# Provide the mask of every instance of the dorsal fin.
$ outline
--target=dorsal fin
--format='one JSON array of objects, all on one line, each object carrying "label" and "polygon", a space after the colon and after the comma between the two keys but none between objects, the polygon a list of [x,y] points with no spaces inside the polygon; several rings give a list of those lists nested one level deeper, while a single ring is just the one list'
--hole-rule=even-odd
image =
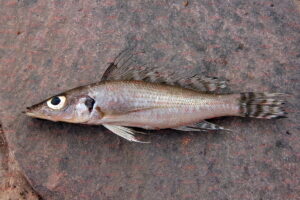
[{"label": "dorsal fin", "polygon": [[202,75],[197,75],[183,78],[178,76],[175,72],[168,71],[160,69],[156,67],[147,67],[144,65],[140,65],[132,58],[138,55],[144,53],[144,51],[137,52],[133,52],[133,48],[128,48],[121,52],[108,67],[102,77],[101,81],[110,80],[141,80],[147,82],[164,84],[178,86],[185,88],[196,90],[204,92],[212,92],[221,89],[226,88],[227,84],[226,80],[221,80],[215,77],[204,76]]}]

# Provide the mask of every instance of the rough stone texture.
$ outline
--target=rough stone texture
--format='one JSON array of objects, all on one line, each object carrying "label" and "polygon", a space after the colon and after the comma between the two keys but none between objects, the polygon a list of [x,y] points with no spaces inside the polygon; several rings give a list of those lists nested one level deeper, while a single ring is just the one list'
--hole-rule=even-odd
[{"label": "rough stone texture", "polygon": [[9,153],[6,140],[5,139],[4,134],[2,130],[1,123],[0,126],[0,199],[3,200],[18,200],[22,199],[31,200],[38,200],[39,196],[34,192],[22,173],[15,159],[13,159],[13,155]]},{"label": "rough stone texture", "polygon": [[[0,0],[0,90],[0,118],[10,150],[33,188],[45,199],[300,199],[300,165],[299,104],[300,32],[300,17],[295,2],[288,0],[251,1],[237,0],[162,1],[72,0],[74,1]],[[232,91],[262,91],[285,92],[293,95],[288,99],[287,110],[290,114],[288,119],[274,120],[265,120],[230,118],[217,119],[212,121],[232,129],[233,133],[183,133],[168,131],[161,131],[151,137],[152,144],[128,143],[101,127],[92,127],[36,120],[25,117],[21,112],[25,107],[68,89],[99,80],[108,63],[123,49],[132,43],[137,43],[147,51],[146,62],[178,72],[178,77],[200,73],[225,77],[231,80]]]}]

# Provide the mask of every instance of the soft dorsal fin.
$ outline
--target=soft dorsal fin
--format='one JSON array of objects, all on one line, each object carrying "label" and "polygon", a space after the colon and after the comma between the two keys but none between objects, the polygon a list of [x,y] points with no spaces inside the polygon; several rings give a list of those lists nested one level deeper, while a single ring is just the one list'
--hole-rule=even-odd
[{"label": "soft dorsal fin", "polygon": [[216,130],[222,130],[231,131],[227,129],[224,129],[226,128],[220,126],[206,121],[201,121],[203,122],[196,123],[191,125],[183,126],[175,128],[171,128],[175,130],[186,131],[199,131]]},{"label": "soft dorsal fin", "polygon": [[175,72],[163,71],[156,67],[149,67],[138,65],[133,59],[133,57],[144,52],[133,52],[132,47],[121,52],[108,67],[102,77],[101,81],[112,80],[139,80],[147,82],[164,84],[178,86],[185,88],[192,89],[204,92],[212,92],[221,89],[226,88],[227,84],[226,80],[221,80],[215,77],[210,77],[201,75],[197,75],[190,77],[184,78],[177,76]]}]

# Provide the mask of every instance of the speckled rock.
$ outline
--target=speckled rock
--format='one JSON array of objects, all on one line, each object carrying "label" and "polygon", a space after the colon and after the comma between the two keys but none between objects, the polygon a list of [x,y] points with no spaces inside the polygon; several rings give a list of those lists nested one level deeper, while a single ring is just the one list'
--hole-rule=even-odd
[{"label": "speckled rock", "polygon": [[[300,16],[295,3],[290,0],[250,0],[212,1],[208,0],[190,1],[179,0],[167,1],[76,0],[72,1],[1,0],[0,15],[0,118],[10,150],[19,164],[23,173],[36,191],[45,199],[224,199],[300,199],[299,177],[300,167],[299,94],[300,46]],[[98,81],[110,61],[123,49],[134,43],[146,50],[145,63],[176,71],[180,77],[201,73],[231,79],[231,91],[260,91],[283,92],[293,94],[288,100],[287,110],[290,114],[288,119],[272,120],[264,120],[233,118],[223,118],[212,121],[233,130],[233,133],[183,133],[172,131],[162,131],[151,136],[152,144],[136,144],[122,140],[102,127],[67,124],[31,119],[20,113],[24,108],[70,88]]]}]

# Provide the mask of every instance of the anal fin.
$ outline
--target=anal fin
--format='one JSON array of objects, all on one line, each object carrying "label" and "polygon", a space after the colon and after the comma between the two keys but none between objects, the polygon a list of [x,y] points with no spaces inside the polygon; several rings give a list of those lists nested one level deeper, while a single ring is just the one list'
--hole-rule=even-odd
[{"label": "anal fin", "polygon": [[232,131],[228,129],[226,129],[223,127],[206,121],[202,121],[202,122],[197,123],[185,126],[184,126],[173,128],[172,129],[183,131],[202,131],[215,130],[219,130]]},{"label": "anal fin", "polygon": [[151,143],[150,142],[141,140],[136,137],[136,134],[141,134],[142,132],[137,131],[133,129],[127,127],[114,125],[103,124],[104,128],[105,127],[115,134],[131,142],[147,143]]}]

